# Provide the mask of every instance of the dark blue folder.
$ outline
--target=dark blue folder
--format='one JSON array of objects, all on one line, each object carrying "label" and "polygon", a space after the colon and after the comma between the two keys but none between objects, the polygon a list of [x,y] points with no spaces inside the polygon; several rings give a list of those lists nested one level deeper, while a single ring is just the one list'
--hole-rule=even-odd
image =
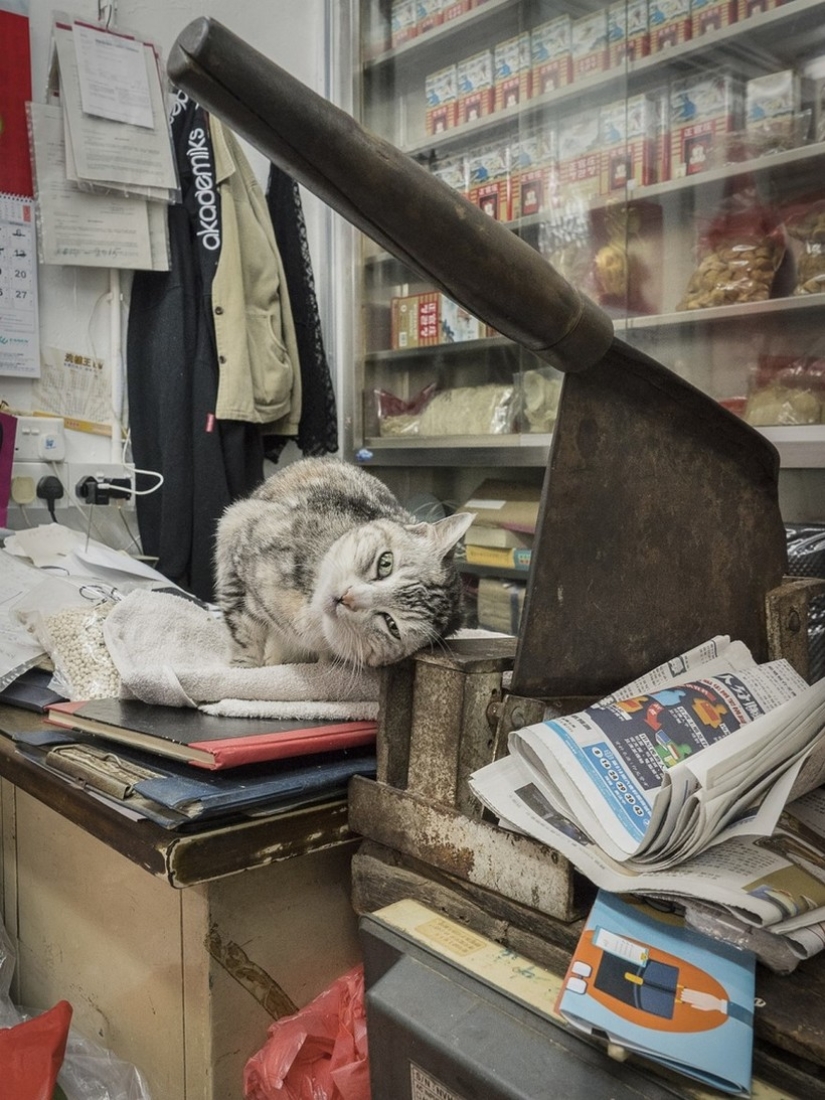
[{"label": "dark blue folder", "polygon": [[214,824],[218,819],[281,812],[328,799],[344,797],[349,779],[354,775],[375,776],[376,757],[372,747],[347,749],[261,764],[241,766],[226,772],[211,772],[127,747],[101,747],[100,742],[56,729],[11,733],[18,751],[26,758],[73,783],[134,808],[168,829],[195,824]]}]

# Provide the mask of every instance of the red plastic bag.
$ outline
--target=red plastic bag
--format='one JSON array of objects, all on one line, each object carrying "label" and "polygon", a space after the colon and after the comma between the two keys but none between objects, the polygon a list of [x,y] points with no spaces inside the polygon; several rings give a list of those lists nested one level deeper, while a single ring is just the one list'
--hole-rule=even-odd
[{"label": "red plastic bag", "polygon": [[303,1009],[272,1024],[268,1030],[269,1038],[262,1048],[248,1060],[244,1070],[244,1100],[370,1100],[363,968],[359,965],[342,976]]},{"label": "red plastic bag", "polygon": [[11,1027],[0,1029],[0,1080],[3,1090],[2,1095],[19,1100],[51,1100],[54,1092],[56,1080],[63,1061],[72,1013],[72,1006],[67,1001],[60,1001],[52,1008],[38,1016]]}]

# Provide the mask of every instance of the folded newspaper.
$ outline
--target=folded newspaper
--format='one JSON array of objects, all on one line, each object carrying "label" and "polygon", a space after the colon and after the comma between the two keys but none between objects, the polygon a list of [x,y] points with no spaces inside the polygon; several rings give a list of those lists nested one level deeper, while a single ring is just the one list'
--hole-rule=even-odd
[{"label": "folded newspaper", "polygon": [[721,635],[651,671],[622,690],[573,715],[554,718],[511,732],[508,743],[509,755],[472,773],[470,788],[506,828],[528,834],[558,851],[598,886],[609,891],[698,900],[722,907],[742,924],[793,937],[791,949],[803,958],[822,948],[825,928],[825,791],[816,789],[825,781],[825,679],[811,686],[784,660],[757,665],[744,643]]}]

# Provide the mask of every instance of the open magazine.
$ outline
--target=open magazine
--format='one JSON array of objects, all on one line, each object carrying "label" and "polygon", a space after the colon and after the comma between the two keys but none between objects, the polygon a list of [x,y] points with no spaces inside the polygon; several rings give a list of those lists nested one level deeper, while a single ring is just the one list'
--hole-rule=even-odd
[{"label": "open magazine", "polygon": [[626,1051],[637,1052],[676,1071],[735,1095],[750,1095],[752,1073],[755,955],[717,942],[690,929],[674,915],[602,892],[598,893],[565,976],[557,1009],[570,1024],[588,1033],[599,1035]]},{"label": "open magazine", "polygon": [[813,926],[825,921],[825,792],[816,789],[825,779],[825,680],[810,686],[783,660],[757,666],[744,644],[721,636],[658,668],[617,693],[579,713],[531,725],[510,734],[508,756],[472,773],[470,787],[505,827],[530,835],[560,852],[596,885],[612,892],[693,898],[726,908],[738,921],[793,935],[802,958],[822,948],[822,929]]}]

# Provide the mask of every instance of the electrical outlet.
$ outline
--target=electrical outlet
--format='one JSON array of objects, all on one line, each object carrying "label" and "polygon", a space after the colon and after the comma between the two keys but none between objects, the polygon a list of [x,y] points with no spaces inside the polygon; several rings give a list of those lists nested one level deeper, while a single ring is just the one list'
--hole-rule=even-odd
[{"label": "electrical outlet", "polygon": [[16,420],[14,462],[36,463],[41,461],[62,462],[65,458],[65,440],[64,423],[61,418],[30,416],[18,416]]},{"label": "electrical outlet", "polygon": [[[68,463],[66,481],[73,497],[79,505],[114,503],[131,510],[134,509],[134,496],[135,480],[132,470],[121,464],[99,463]],[[128,483],[111,490],[96,487],[110,485],[115,481]]]},{"label": "electrical outlet", "polygon": [[69,498],[64,466],[53,468],[50,464],[41,462],[23,462],[13,461],[10,494],[10,502],[29,508],[47,508],[47,500],[37,497],[37,485],[43,477],[57,476],[63,486],[63,496],[54,502],[55,509],[66,509],[69,505]]}]

